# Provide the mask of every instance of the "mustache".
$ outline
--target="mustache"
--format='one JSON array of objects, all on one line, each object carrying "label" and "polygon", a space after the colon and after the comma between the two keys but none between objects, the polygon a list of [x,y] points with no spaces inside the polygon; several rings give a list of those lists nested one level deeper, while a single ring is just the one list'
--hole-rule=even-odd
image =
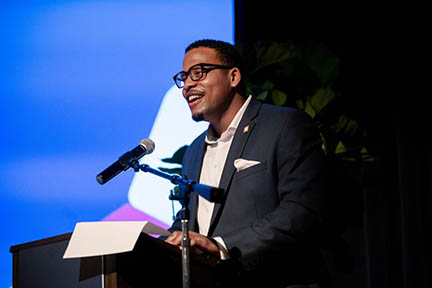
[{"label": "mustache", "polygon": [[202,95],[204,94],[204,91],[197,89],[192,89],[187,91],[186,92],[186,96],[188,97],[195,94]]}]

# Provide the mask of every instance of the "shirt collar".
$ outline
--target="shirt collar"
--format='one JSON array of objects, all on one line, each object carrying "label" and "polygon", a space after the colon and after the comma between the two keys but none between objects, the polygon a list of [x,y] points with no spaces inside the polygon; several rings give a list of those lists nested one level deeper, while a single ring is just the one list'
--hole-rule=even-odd
[{"label": "shirt collar", "polygon": [[236,130],[251,99],[251,95],[250,94],[231,122],[227,129],[223,132],[219,138],[217,138],[216,134],[213,129],[211,125],[210,124],[206,135],[205,142],[208,144],[215,144],[218,142],[226,142],[230,141],[233,137]]}]

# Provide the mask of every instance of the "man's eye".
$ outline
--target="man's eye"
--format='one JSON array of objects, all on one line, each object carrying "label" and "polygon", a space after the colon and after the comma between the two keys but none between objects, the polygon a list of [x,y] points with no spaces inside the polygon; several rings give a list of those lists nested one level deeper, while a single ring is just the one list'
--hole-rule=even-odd
[{"label": "man's eye", "polygon": [[187,74],[185,73],[180,74],[180,77],[179,77],[181,81],[185,81],[187,77]]},{"label": "man's eye", "polygon": [[191,71],[191,73],[192,77],[196,79],[197,78],[201,77],[202,73],[201,69],[197,70],[195,70]]}]

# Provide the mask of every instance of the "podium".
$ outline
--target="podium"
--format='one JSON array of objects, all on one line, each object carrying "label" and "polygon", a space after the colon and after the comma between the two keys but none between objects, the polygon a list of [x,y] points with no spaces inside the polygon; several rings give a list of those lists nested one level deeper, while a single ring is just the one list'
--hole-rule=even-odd
[{"label": "podium", "polygon": [[[129,252],[100,256],[78,258],[74,259],[63,259],[64,253],[73,233],[68,233],[10,247],[10,251],[13,255],[13,288],[20,288],[34,287],[55,288],[81,287],[90,288],[98,287],[109,288],[154,287],[182,287],[182,270],[181,251],[177,247],[143,233],[142,232],[133,250]],[[217,256],[191,254],[191,287],[222,287],[220,275],[217,268],[219,260]]]}]

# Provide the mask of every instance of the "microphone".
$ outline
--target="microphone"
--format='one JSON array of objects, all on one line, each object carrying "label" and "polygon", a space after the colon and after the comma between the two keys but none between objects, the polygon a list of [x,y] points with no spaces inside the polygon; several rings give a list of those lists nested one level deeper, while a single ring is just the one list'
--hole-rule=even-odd
[{"label": "microphone", "polygon": [[147,138],[140,141],[139,145],[130,151],[120,156],[118,160],[99,174],[96,178],[99,184],[104,184],[121,172],[125,171],[131,167],[131,161],[138,160],[142,157],[147,154],[151,154],[154,150],[155,146],[154,142],[150,139]]}]

